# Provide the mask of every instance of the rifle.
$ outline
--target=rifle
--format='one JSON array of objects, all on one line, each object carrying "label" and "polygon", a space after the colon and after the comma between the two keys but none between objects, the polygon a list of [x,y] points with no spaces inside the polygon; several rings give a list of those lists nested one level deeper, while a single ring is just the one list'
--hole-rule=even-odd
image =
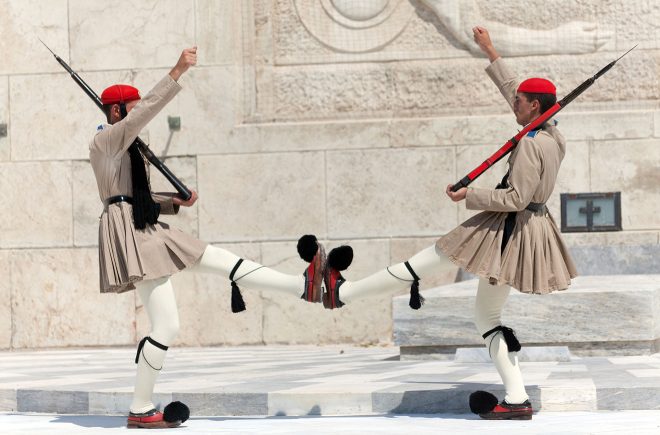
[{"label": "rifle", "polygon": [[530,131],[535,129],[547,121],[576,98],[593,84],[597,79],[608,71],[623,57],[638,46],[636,45],[621,56],[604,67],[593,76],[585,81],[567,95],[560,101],[556,103],[550,108],[529,124],[521,131],[508,141],[498,150],[475,169],[452,186],[451,191],[456,192],[461,188],[466,187],[487,170],[514,149],[522,138]]},{"label": "rifle", "polygon": [[[192,197],[191,192],[169,169],[164,163],[160,161],[145,143],[137,136],[135,142],[143,156],[157,169],[161,172],[177,191],[183,200],[186,201]],[[103,110],[103,105],[101,100],[97,94],[86,84],[74,70],[47,46],[44,42],[39,39],[46,48],[50,51],[61,66],[70,74],[72,78],[93,101],[99,109]]]}]

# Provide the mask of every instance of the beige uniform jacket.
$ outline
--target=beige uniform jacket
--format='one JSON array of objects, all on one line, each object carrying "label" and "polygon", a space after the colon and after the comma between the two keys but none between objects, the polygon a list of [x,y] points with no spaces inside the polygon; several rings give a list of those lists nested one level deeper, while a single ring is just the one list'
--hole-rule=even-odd
[{"label": "beige uniform jacket", "polygon": [[[133,223],[132,206],[126,202],[118,202],[105,208],[100,218],[99,239],[100,292],[122,292],[133,289],[136,281],[152,279],[168,276],[197,262],[206,248],[206,244],[164,223],[158,222],[142,230],[136,230]],[[89,145],[91,164],[95,174],[101,201],[116,195],[132,195],[131,163],[128,149],[139,133],[146,125],[182,88],[168,74],[146,95],[135,106],[123,120],[112,125],[101,125]],[[172,201],[173,193],[155,193],[152,198],[161,205],[161,214],[173,214],[179,211]]]},{"label": "beige uniform jacket", "polygon": [[[546,203],[554,188],[557,176],[566,148],[565,140],[555,126],[546,123],[541,130],[523,137],[508,159],[509,167],[508,188],[502,189],[469,188],[466,197],[466,208],[474,210],[483,210],[437,241],[437,245],[455,264],[497,285],[508,284],[522,292],[542,294],[565,289],[570,285],[571,279],[577,275],[575,267],[554,220],[547,210],[536,213],[525,209],[529,203]],[[500,57],[485,70],[512,107],[519,82]],[[517,212],[514,230],[502,253],[501,249],[504,222],[509,212]]]}]

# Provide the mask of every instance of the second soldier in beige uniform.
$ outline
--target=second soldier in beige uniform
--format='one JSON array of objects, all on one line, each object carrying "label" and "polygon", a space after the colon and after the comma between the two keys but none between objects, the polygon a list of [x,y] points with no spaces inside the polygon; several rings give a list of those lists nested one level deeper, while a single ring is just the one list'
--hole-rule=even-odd
[{"label": "second soldier in beige uniform", "polygon": [[[532,411],[518,365],[517,352],[519,344],[512,331],[501,324],[502,309],[512,287],[524,293],[544,294],[568,288],[576,270],[554,220],[545,205],[554,188],[558,172],[566,151],[566,142],[555,126],[547,123],[521,140],[509,158],[509,173],[496,189],[463,188],[454,193],[449,185],[445,192],[454,201],[466,200],[467,209],[482,211],[439,239],[436,244],[420,252],[405,262],[396,264],[359,281],[349,283],[335,270],[328,289],[337,299],[335,307],[369,295],[390,294],[411,284],[411,307],[419,309],[418,282],[424,277],[456,265],[480,276],[475,306],[475,322],[504,383],[506,396],[500,404],[490,393],[485,393],[487,404],[481,404],[484,395],[472,396],[471,403],[472,410],[489,419],[531,419]],[[546,79],[528,79],[520,83],[496,52],[485,29],[474,27],[474,39],[491,61],[486,71],[513,109],[517,122],[524,127],[556,103],[555,86]]]}]

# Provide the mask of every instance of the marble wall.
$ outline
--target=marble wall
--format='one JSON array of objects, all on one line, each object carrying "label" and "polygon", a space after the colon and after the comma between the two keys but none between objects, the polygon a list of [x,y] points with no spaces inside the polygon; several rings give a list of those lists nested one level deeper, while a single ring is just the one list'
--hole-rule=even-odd
[{"label": "marble wall", "polygon": [[[103,2],[98,0],[0,0],[0,124],[7,124],[8,136],[0,136],[0,199],[5,206],[0,215],[0,296],[0,349],[98,345],[131,345],[148,331],[148,321],[136,294],[98,294],[97,225],[102,208],[88,159],[87,144],[103,117],[37,39],[41,38],[98,92],[113,82],[131,83],[145,92],[174,65],[183,47],[199,46],[199,65],[181,78],[183,90],[140,134],[184,182],[200,192],[199,203],[166,221],[209,242],[288,273],[301,274],[305,266],[294,250],[298,236],[313,232],[330,247],[349,242],[355,247],[356,260],[345,276],[356,280],[393,262],[403,261],[472,214],[445,198],[444,186],[462,177],[512,135],[518,126],[483,70],[488,63],[465,38],[470,25],[512,26],[522,42],[534,26],[549,38],[564,38],[548,53],[532,54],[552,44],[531,47],[507,61],[522,75],[541,74],[555,80],[561,96],[637,42],[640,46],[556,118],[570,145],[549,208],[558,217],[560,192],[622,191],[623,232],[604,234],[571,234],[566,237],[587,274],[616,266],[622,274],[632,267],[659,268],[649,257],[660,253],[660,69],[660,1],[557,0],[550,15],[543,1],[427,0],[159,0]],[[392,343],[392,298],[366,300],[333,312],[261,291],[244,293],[249,311],[233,315],[229,309],[230,287],[226,279],[185,273],[174,278],[181,315],[180,345],[283,343]],[[506,169],[500,163],[476,183],[492,187]],[[458,270],[425,281],[424,288],[455,281]],[[154,190],[168,189],[167,181],[152,170]],[[167,116],[181,117],[181,131],[169,131]],[[589,23],[589,31],[577,30],[572,20]],[[592,46],[601,37],[603,46]]]}]

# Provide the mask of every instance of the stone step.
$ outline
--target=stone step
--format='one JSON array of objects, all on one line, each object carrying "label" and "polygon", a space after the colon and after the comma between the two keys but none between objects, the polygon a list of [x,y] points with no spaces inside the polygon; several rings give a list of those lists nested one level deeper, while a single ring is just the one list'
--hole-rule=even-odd
[{"label": "stone step", "polygon": [[[517,356],[520,362],[567,362],[571,361],[571,356],[567,346],[540,346],[538,347],[523,347]],[[476,348],[457,348],[453,361],[456,363],[489,363],[491,359],[485,346]]]},{"label": "stone step", "polygon": [[[588,276],[576,278],[569,289],[542,296],[523,294],[513,289],[505,306],[502,317],[503,324],[514,329],[522,346],[567,346],[574,355],[633,355],[654,353],[660,349],[660,275],[615,275],[611,276]],[[400,345],[402,358],[413,357],[444,358],[454,353],[457,348],[480,346],[484,343],[474,327],[474,307],[477,285],[477,279],[421,291],[427,302],[420,310],[413,310],[408,307],[408,296],[401,296],[393,299],[393,332],[395,344]]]},{"label": "stone step", "polygon": [[[400,361],[397,348],[370,348],[251,347],[223,349],[171,349],[157,384],[154,400],[161,408],[172,400],[180,400],[189,405],[194,416],[265,415],[335,415],[455,413],[468,413],[468,397],[474,390],[488,390],[502,398],[503,392],[499,377],[492,363],[449,361]],[[36,352],[0,352],[0,412],[29,412],[70,414],[125,415],[131,401],[135,371],[133,348]],[[543,411],[645,410],[660,409],[660,354],[644,356],[598,357],[572,358],[567,362],[521,362],[522,371],[534,408]]]}]

